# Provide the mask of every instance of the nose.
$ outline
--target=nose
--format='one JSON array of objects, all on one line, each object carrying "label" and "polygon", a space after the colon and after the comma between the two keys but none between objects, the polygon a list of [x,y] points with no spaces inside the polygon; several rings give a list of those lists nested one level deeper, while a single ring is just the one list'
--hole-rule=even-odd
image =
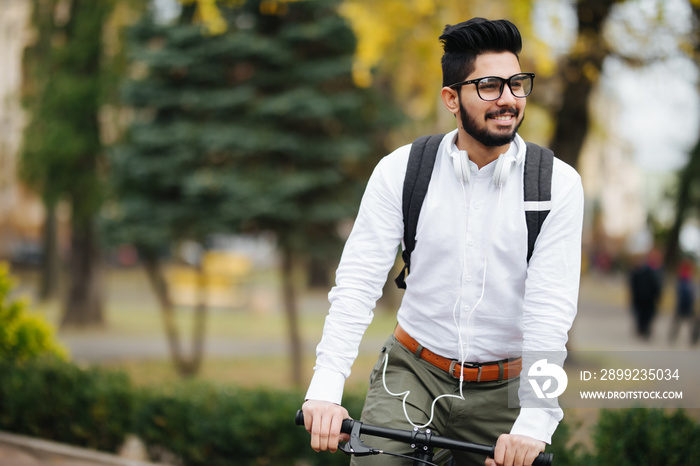
[{"label": "nose", "polygon": [[497,105],[502,106],[514,106],[518,99],[514,96],[508,84],[504,82],[503,90],[500,97],[497,101]]}]

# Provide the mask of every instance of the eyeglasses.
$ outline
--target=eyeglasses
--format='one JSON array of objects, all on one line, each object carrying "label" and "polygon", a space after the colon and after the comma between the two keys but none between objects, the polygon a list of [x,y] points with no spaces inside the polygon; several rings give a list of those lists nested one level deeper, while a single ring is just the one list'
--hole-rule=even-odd
[{"label": "eyeglasses", "polygon": [[470,84],[475,84],[477,93],[482,100],[487,101],[493,101],[498,100],[501,96],[506,83],[514,97],[521,98],[527,97],[532,92],[535,73],[520,73],[507,78],[492,76],[460,82],[448,86],[453,89]]}]

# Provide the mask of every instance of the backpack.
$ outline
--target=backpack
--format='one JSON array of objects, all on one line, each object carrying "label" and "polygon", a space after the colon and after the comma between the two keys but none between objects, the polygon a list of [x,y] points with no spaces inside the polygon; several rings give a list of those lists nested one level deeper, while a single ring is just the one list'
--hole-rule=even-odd
[{"label": "backpack", "polygon": [[[394,283],[401,289],[406,289],[405,278],[410,271],[410,256],[415,247],[415,240],[418,218],[430,181],[438,148],[445,134],[438,134],[419,137],[414,142],[411,148],[403,188],[404,247],[402,255],[404,266]],[[526,152],[524,172],[524,207],[528,236],[528,246],[527,259],[528,264],[534,250],[534,246],[542,225],[551,209],[551,185],[554,153],[550,150],[529,142],[526,145]]]}]

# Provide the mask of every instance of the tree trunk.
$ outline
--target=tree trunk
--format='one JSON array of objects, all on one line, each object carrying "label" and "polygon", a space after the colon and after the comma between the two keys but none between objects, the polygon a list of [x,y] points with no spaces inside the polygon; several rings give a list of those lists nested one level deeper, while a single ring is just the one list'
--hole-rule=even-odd
[{"label": "tree trunk", "polygon": [[602,29],[611,7],[619,0],[578,0],[577,5],[578,27],[577,42],[562,69],[564,80],[564,86],[561,105],[555,117],[556,129],[550,147],[558,157],[573,167],[577,166],[579,155],[589,128],[589,111],[588,107],[589,97],[601,73],[603,62],[608,53],[608,49],[602,34]]},{"label": "tree trunk", "polygon": [[197,293],[198,299],[195,309],[194,318],[192,355],[188,365],[189,373],[190,376],[196,375],[200,371],[204,349],[206,322],[208,314],[208,299],[207,276],[200,263],[197,274],[198,280],[198,289]]},{"label": "tree trunk", "polygon": [[79,327],[100,326],[104,325],[102,273],[98,241],[93,218],[86,220],[74,220],[72,227],[70,273],[70,289],[65,303],[61,327],[72,326]]},{"label": "tree trunk", "polygon": [[140,251],[140,256],[160,307],[171,359],[178,375],[183,378],[195,376],[200,371],[205,337],[205,325],[207,316],[206,291],[206,278],[201,269],[198,274],[198,302],[195,312],[195,323],[193,333],[193,340],[192,357],[188,360],[183,353],[180,335],[177,325],[174,305],[170,296],[169,287],[160,261],[156,255]]},{"label": "tree trunk", "polygon": [[140,254],[148,277],[158,301],[160,309],[171,359],[178,374],[183,377],[187,375],[187,365],[182,353],[180,337],[175,317],[174,305],[171,299],[168,285],[162,270],[161,262],[156,255],[142,252]]},{"label": "tree trunk", "polygon": [[282,247],[282,280],[284,307],[287,318],[290,340],[290,352],[292,359],[292,381],[296,387],[301,387],[302,381],[302,354],[301,339],[299,330],[297,301],[293,273],[293,253],[289,247]]},{"label": "tree trunk", "polygon": [[42,234],[43,249],[43,257],[40,281],[39,296],[40,300],[45,301],[58,296],[60,262],[57,241],[57,225],[56,206],[46,204],[46,217]]},{"label": "tree trunk", "polygon": [[308,287],[315,289],[329,289],[332,285],[331,278],[333,265],[327,259],[316,257],[311,257],[308,263],[307,269],[308,279]]}]

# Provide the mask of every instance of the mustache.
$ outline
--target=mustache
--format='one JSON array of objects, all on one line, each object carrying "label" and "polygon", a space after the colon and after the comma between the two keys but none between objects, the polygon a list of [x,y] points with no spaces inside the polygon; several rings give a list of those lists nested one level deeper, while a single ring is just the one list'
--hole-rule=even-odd
[{"label": "mustache", "polygon": [[485,114],[486,119],[505,114],[510,114],[515,115],[513,116],[517,118],[519,116],[519,112],[517,108],[513,107],[509,108],[504,108],[497,111],[489,112]]}]

